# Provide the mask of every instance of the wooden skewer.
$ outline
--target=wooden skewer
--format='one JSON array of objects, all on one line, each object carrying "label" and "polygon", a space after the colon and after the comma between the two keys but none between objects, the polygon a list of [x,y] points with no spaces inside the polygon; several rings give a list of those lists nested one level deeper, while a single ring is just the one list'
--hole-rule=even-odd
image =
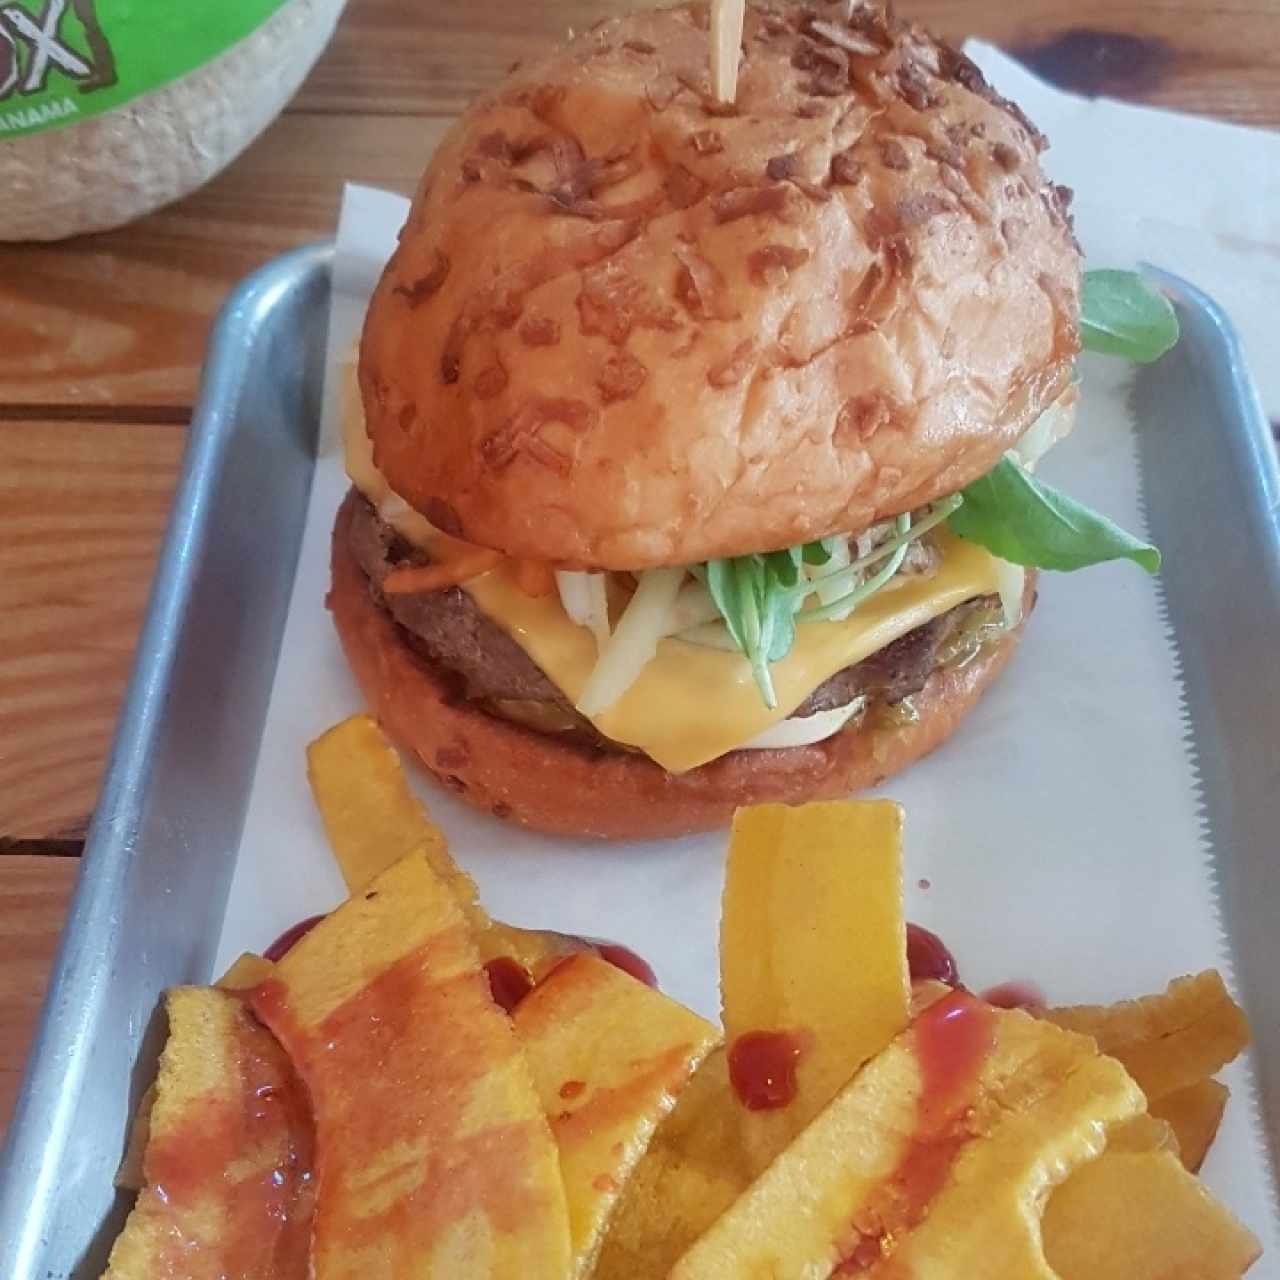
[{"label": "wooden skewer", "polygon": [[711,69],[712,93],[719,102],[729,104],[735,102],[745,8],[745,0],[712,0],[710,25]]}]

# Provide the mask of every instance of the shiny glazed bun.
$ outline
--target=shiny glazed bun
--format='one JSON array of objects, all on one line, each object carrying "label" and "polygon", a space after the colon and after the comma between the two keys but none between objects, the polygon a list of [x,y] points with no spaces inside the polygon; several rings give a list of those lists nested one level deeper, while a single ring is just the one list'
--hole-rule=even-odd
[{"label": "shiny glazed bun", "polygon": [[[769,751],[736,751],[684,774],[671,774],[642,754],[595,751],[494,717],[457,695],[447,675],[409,648],[390,614],[374,600],[368,580],[350,550],[350,527],[356,499],[349,495],[338,514],[332,541],[332,586],[327,600],[348,661],[367,702],[386,732],[438,779],[472,805],[526,826],[551,833],[609,838],[657,838],[726,826],[738,806],[769,802],[795,803],[841,796],[876,785],[942,744],[1005,666],[1021,636],[1021,625],[986,646],[968,663],[935,671],[912,700],[916,720],[893,727],[850,726],[820,744]],[[1024,616],[1035,602],[1035,571],[1026,576]]]},{"label": "shiny glazed bun", "polygon": [[749,8],[736,105],[724,109],[709,98],[706,6],[635,13],[601,24],[549,58],[524,68],[462,118],[439,148],[368,314],[359,370],[374,458],[395,490],[445,530],[509,554],[583,568],[636,569],[770,549],[865,526],[954,491],[986,471],[1067,385],[1077,344],[1079,257],[1058,190],[1046,182],[1036,156],[1044,141],[1017,109],[993,93],[968,58],[867,6],[845,24],[835,3]]}]

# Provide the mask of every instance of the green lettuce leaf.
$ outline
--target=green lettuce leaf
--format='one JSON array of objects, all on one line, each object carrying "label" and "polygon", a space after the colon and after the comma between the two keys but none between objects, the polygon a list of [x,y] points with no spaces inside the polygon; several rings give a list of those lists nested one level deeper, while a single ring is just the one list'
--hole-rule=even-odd
[{"label": "green lettuce leaf", "polygon": [[1084,273],[1080,325],[1081,340],[1086,350],[1125,358],[1138,363],[1150,363],[1160,358],[1179,340],[1179,325],[1176,313],[1168,300],[1137,273],[1117,270],[1097,270]]},{"label": "green lettuce leaf", "polygon": [[1160,552],[1152,545],[1142,542],[1100,514],[1030,475],[1007,456],[992,471],[962,490],[963,502],[948,520],[954,532],[1014,564],[1068,572],[1115,559],[1129,559],[1153,575],[1160,569]]}]

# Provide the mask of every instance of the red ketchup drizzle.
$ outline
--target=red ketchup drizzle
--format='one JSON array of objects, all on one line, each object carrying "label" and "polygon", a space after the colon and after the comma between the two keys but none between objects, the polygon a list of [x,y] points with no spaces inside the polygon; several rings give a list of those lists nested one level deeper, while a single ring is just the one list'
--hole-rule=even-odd
[{"label": "red ketchup drizzle", "polygon": [[263,952],[264,958],[276,964],[308,933],[326,917],[323,913],[303,919],[286,930]]},{"label": "red ketchup drizzle", "polygon": [[[891,1237],[912,1229],[923,1219],[933,1199],[942,1188],[959,1149],[970,1136],[965,1127],[966,1116],[975,1099],[980,1071],[994,1044],[995,1016],[990,1006],[964,990],[956,990],[934,1004],[915,1020],[913,1042],[921,1078],[916,1128],[896,1169],[886,1183],[884,1237]],[[832,1274],[838,1276],[860,1274],[885,1260],[882,1238],[864,1237]]]},{"label": "red ketchup drizzle", "polygon": [[787,1106],[795,1097],[797,1090],[797,1065],[806,1047],[806,1037],[792,1032],[755,1031],[743,1034],[733,1042],[728,1055],[730,1081],[739,1100],[746,1109],[753,1111],[777,1109]]},{"label": "red ketchup drizzle", "polygon": [[911,981],[935,980],[954,986],[959,984],[958,968],[952,953],[936,934],[915,924],[907,923],[907,955]]},{"label": "red ketchup drizzle", "polygon": [[994,986],[982,992],[980,998],[992,1006],[1003,1009],[1022,1009],[1032,1012],[1043,1011],[1048,1005],[1042,990],[1033,983],[1014,981]]},{"label": "red ketchup drizzle", "polygon": [[[146,1151],[148,1188],[140,1201],[158,1223],[157,1256],[149,1273],[156,1276],[211,1275],[234,1276],[305,1275],[314,1205],[312,1121],[302,1085],[282,1048],[250,1014],[237,1012],[225,1042],[231,1060],[222,1089],[190,1099],[176,1114],[169,1112],[165,1129],[152,1132]],[[220,1227],[215,1237],[200,1237],[190,1229],[193,1215],[207,1215],[213,1210]],[[254,1167],[235,1179],[225,1173],[246,1150],[254,1152]]]},{"label": "red ketchup drizzle", "polygon": [[494,1002],[510,1014],[534,987],[533,979],[523,965],[510,956],[499,956],[487,962],[484,966]]},{"label": "red ketchup drizzle", "polygon": [[[320,1021],[304,1025],[290,989],[277,978],[256,989],[251,1004],[298,1064],[314,1106],[318,1147],[324,1154],[317,1186],[317,1236],[331,1243],[317,1274],[400,1275],[425,1269],[410,1263],[429,1257],[463,1224],[480,1220],[498,1239],[547,1220],[547,1205],[529,1171],[540,1137],[529,1121],[468,1106],[487,1099],[506,1057],[478,1016],[495,1011],[480,983],[435,979],[441,965],[456,966],[462,923],[444,926],[371,978]],[[237,1280],[309,1274],[263,1267],[255,1271],[185,1272]],[[357,1260],[346,1268],[336,1263],[334,1250]],[[448,1051],[440,1052],[439,1037],[448,1038]]]}]

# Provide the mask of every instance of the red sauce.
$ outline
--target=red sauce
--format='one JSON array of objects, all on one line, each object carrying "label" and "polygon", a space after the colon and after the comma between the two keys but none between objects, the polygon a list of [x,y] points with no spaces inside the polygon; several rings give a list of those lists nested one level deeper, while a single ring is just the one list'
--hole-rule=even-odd
[{"label": "red sauce", "polygon": [[907,928],[907,954],[911,981],[936,980],[953,986],[959,983],[958,969],[952,953],[937,935],[919,925],[908,923]]},{"label": "red sauce", "polygon": [[566,1100],[570,1100],[579,1096],[585,1091],[586,1087],[585,1081],[579,1080],[568,1080],[563,1083],[558,1092],[560,1097]]},{"label": "red sauce", "polygon": [[[162,1132],[153,1131],[143,1162],[148,1188],[139,1196],[138,1211],[153,1222],[157,1251],[150,1261],[155,1280],[169,1280],[196,1275],[243,1277],[247,1280],[306,1275],[313,1206],[312,1161],[312,1125],[304,1091],[285,1054],[268,1031],[239,1008],[230,1031],[234,1072],[216,1089],[192,1099]],[[211,1208],[218,1224],[216,1234],[209,1234]]]},{"label": "red sauce", "polygon": [[1047,1006],[1047,1001],[1041,989],[1033,983],[1014,981],[994,986],[981,993],[980,999],[995,1007],[1005,1009],[1022,1009],[1032,1012],[1044,1010]]},{"label": "red sauce", "polygon": [[512,957],[501,956],[488,961],[484,967],[494,1002],[510,1014],[533,988],[534,984],[532,977],[524,967]]},{"label": "red sauce", "polygon": [[937,1137],[963,1117],[973,1100],[981,1067],[994,1045],[995,1023],[990,1010],[967,991],[955,991],[932,1005],[915,1022],[914,1049],[921,1070],[922,1086],[918,1107],[917,1143]]},{"label": "red sauce", "polygon": [[991,1007],[964,990],[956,990],[931,1006],[914,1023],[913,1045],[921,1076],[916,1128],[901,1159],[885,1185],[879,1203],[870,1207],[882,1225],[881,1237],[863,1237],[832,1274],[839,1276],[858,1274],[882,1262],[886,1256],[885,1243],[915,1227],[923,1219],[932,1200],[942,1188],[959,1149],[971,1136],[965,1124],[975,1098],[981,1069],[995,1042],[995,1017]]},{"label": "red sauce", "polygon": [[315,1115],[318,1187],[311,1260],[315,1274],[356,1274],[371,1255],[388,1276],[430,1271],[447,1239],[473,1215],[498,1234],[517,1236],[533,1252],[556,1232],[555,1205],[545,1197],[540,1172],[556,1154],[544,1122],[502,1102],[493,1082],[503,1079],[520,1052],[510,1022],[493,1007],[485,977],[467,965],[473,944],[465,926],[444,928],[384,970],[318,1022],[302,1022],[291,988],[279,978],[270,979],[252,994],[253,1007],[288,1050],[311,1096]]},{"label": "red sauce", "polygon": [[[660,1053],[630,1062],[626,1074],[617,1084],[608,1085],[596,1080],[588,1096],[584,1083],[583,1092],[565,1100],[573,1105],[551,1118],[551,1128],[562,1158],[574,1158],[579,1151],[592,1149],[603,1134],[613,1131],[636,1116],[660,1107],[662,1098],[675,1095],[689,1077],[695,1045],[686,1043],[673,1045]],[[610,1150],[615,1159],[621,1158],[623,1148],[618,1144]]]},{"label": "red sauce", "polygon": [[263,952],[264,958],[274,963],[278,963],[298,942],[326,917],[323,913],[303,919],[286,930]]},{"label": "red sauce", "polygon": [[646,960],[630,949],[619,944],[591,939],[587,940],[603,959],[653,989],[658,989],[658,980],[655,972]]},{"label": "red sauce", "polygon": [[805,1036],[792,1032],[755,1031],[743,1034],[735,1039],[728,1052],[728,1065],[731,1084],[741,1104],[750,1111],[778,1109],[792,1103],[797,1091],[797,1066],[807,1046]]}]

